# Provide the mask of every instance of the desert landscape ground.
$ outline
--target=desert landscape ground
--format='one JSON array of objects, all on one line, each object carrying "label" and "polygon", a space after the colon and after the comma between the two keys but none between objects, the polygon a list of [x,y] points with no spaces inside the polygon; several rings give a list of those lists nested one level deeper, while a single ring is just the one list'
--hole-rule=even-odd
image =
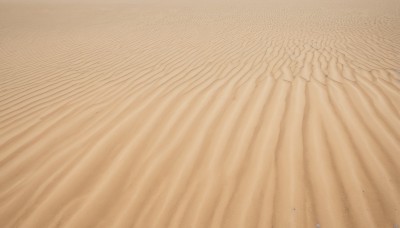
[{"label": "desert landscape ground", "polygon": [[92,227],[181,228],[273,228],[348,228],[399,228],[400,221],[400,1],[356,0],[312,0],[158,1],[44,1],[26,0],[10,1],[0,0],[0,227],[42,228],[55,227],[88,228]]}]

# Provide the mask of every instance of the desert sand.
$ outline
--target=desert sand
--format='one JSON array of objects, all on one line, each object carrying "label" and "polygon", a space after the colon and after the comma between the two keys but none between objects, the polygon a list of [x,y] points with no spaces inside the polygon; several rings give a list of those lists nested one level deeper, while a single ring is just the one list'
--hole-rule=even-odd
[{"label": "desert sand", "polygon": [[209,1],[184,0],[180,1],[71,2],[5,1],[0,2],[0,227],[42,228],[53,227],[89,228],[94,227],[115,228],[195,228],[304,228],[391,228],[400,226],[400,1],[361,0]]}]

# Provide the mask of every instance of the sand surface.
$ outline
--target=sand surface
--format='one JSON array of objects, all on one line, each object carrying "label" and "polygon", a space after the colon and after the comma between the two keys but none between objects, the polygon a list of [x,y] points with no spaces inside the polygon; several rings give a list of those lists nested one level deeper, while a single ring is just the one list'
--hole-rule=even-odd
[{"label": "sand surface", "polygon": [[348,228],[391,228],[400,226],[400,1],[380,1],[308,0],[287,2],[277,1],[181,1],[172,2],[135,2],[37,3],[33,1],[4,2],[0,4],[0,227],[43,228],[52,227],[89,228],[94,227],[181,228],[270,228]]}]

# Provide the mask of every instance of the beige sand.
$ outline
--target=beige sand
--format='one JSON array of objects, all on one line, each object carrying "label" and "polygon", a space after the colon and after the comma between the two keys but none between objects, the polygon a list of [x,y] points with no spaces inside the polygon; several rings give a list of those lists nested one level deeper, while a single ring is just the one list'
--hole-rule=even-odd
[{"label": "beige sand", "polygon": [[18,4],[2,3],[0,7],[0,227],[46,228],[51,227],[89,228],[94,227],[181,228],[256,227],[294,228],[311,227],[332,228],[353,227],[368,228],[399,227],[400,220],[400,10],[398,1],[325,1],[307,0],[283,3],[278,1],[190,2],[159,3],[155,2],[88,4],[36,3],[32,0],[29,4],[22,1]]}]

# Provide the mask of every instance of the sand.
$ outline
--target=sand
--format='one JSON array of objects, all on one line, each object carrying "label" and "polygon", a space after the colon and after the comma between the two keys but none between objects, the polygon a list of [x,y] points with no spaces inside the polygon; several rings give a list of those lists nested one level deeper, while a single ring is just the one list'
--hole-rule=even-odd
[{"label": "sand", "polygon": [[182,228],[255,227],[384,228],[400,227],[400,3],[396,1],[327,1],[306,0],[295,2],[264,1],[206,2],[188,0],[179,2],[94,2],[78,3],[20,1],[0,3],[0,227],[46,228],[51,227],[87,228],[91,227]]}]

